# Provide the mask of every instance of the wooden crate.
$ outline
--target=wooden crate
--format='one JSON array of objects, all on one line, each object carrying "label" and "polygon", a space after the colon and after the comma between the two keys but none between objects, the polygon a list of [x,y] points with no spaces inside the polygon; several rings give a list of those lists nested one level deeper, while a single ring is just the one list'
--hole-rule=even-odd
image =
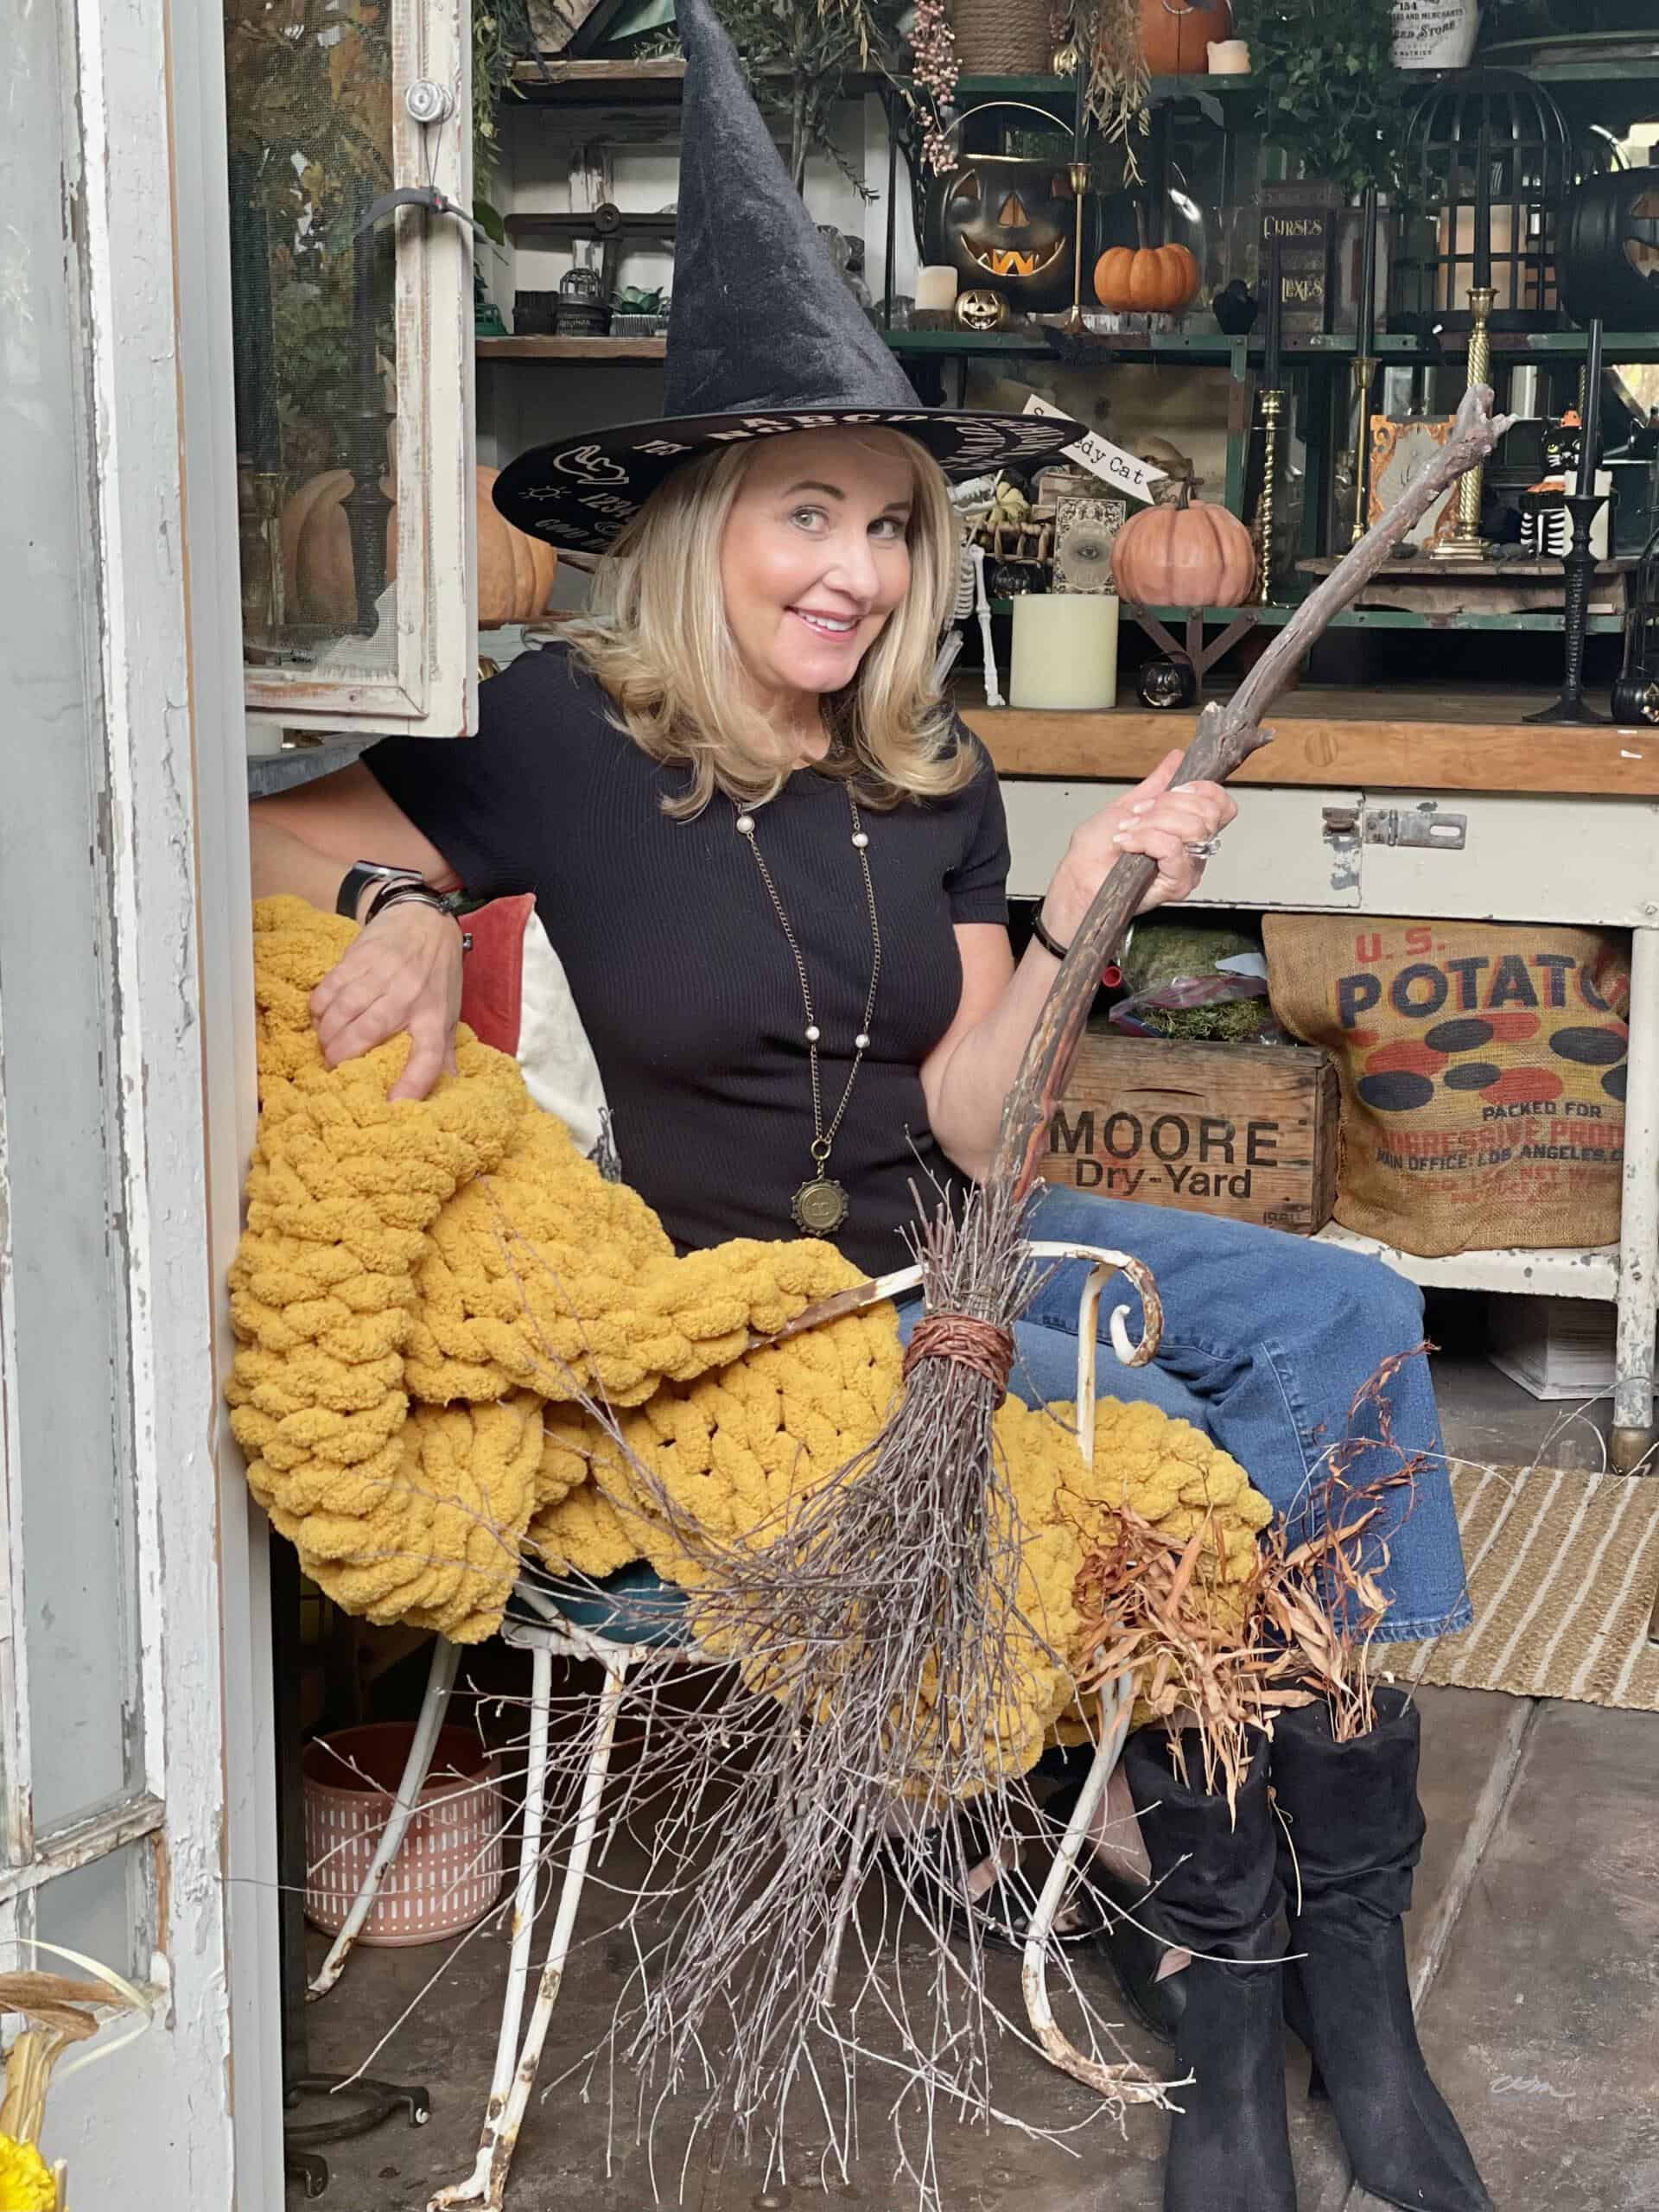
[{"label": "wooden crate", "polygon": [[1131,1037],[1103,1024],[1092,1025],[1078,1048],[1063,1103],[1052,1118],[1040,1173],[1049,1182],[1105,1196],[1219,1215],[1311,1236],[1332,1218],[1337,1193],[1340,1094],[1336,1070],[1325,1052],[1302,1047],[1175,1042]]}]

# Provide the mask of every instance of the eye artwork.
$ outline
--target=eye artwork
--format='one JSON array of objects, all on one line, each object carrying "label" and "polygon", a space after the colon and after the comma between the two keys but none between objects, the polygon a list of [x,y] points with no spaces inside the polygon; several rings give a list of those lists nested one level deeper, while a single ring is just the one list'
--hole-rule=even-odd
[{"label": "eye artwork", "polygon": [[1112,562],[1116,540],[1128,515],[1125,499],[1065,495],[1056,501],[1052,589],[1057,593],[1115,594]]}]

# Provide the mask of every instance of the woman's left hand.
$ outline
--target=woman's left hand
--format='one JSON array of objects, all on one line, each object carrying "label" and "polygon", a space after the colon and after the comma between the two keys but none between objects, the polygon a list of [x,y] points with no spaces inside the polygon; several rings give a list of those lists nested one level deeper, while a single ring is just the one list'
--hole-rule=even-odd
[{"label": "woman's left hand", "polygon": [[1236,817],[1236,804],[1219,785],[1199,781],[1171,788],[1183,755],[1175,750],[1137,787],[1086,821],[1075,831],[1042,907],[1046,927],[1067,944],[1083,920],[1105,874],[1124,853],[1141,853],[1155,861],[1159,874],[1136,911],[1141,914],[1192,895],[1202,877],[1205,858],[1189,849],[1211,841]]}]

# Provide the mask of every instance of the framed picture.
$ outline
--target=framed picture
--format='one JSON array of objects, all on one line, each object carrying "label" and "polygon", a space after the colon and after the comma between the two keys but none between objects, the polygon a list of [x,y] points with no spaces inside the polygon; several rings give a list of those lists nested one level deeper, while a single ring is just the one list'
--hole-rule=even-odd
[{"label": "framed picture", "polygon": [[1112,553],[1116,535],[1128,518],[1128,502],[1125,497],[1065,494],[1056,501],[1052,564],[1052,590],[1057,593],[1116,594],[1112,569]]},{"label": "framed picture", "polygon": [[[1452,417],[1414,417],[1402,421],[1374,415],[1370,420],[1370,461],[1368,520],[1374,524],[1418,479],[1447,442],[1452,425]],[[1456,525],[1456,485],[1449,486],[1427,510],[1404,544],[1420,550],[1433,546],[1452,533]]]}]

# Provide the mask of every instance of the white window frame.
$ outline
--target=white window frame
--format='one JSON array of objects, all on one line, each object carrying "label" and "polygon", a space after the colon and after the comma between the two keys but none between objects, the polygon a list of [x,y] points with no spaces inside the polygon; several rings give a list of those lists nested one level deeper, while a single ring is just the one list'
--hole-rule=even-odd
[{"label": "white window frame", "polygon": [[[458,736],[477,728],[475,435],[474,431],[473,232],[462,221],[405,207],[390,217],[396,236],[397,411],[394,438],[397,563],[395,674],[378,680],[344,680],[308,671],[249,667],[245,685],[254,749],[271,750],[282,729],[346,736],[392,734]],[[393,181],[396,187],[431,182],[463,209],[472,206],[470,9],[454,0],[391,0]],[[420,79],[448,87],[455,105],[443,124],[423,130],[406,113],[404,91]]]},{"label": "white window frame", "polygon": [[[81,270],[91,401],[84,468],[97,553],[97,632],[106,777],[107,954],[115,1024],[110,1122],[124,1238],[125,1394],[137,1566],[136,1684],[144,1703],[140,1764],[127,1794],[55,1833],[35,1837],[29,1819],[28,1656],[21,1630],[28,1561],[12,1541],[0,1578],[0,1707],[14,1717],[4,1753],[14,1781],[0,1891],[0,1941],[29,1936],[36,1900],[63,1874],[124,1848],[135,1870],[129,1898],[153,1932],[151,2028],[103,2064],[54,2088],[48,2110],[53,2152],[69,2159],[74,2201],[143,2202],[231,2212],[280,2212],[283,2203],[272,1730],[264,1533],[224,1417],[221,1385],[231,1348],[225,1290],[255,1106],[221,15],[217,0],[55,0],[76,35],[72,76],[79,173],[64,177],[66,264]],[[9,1375],[12,1294],[0,1205],[0,1512],[16,1528],[18,1423]],[[28,989],[27,962],[5,988]]]}]

